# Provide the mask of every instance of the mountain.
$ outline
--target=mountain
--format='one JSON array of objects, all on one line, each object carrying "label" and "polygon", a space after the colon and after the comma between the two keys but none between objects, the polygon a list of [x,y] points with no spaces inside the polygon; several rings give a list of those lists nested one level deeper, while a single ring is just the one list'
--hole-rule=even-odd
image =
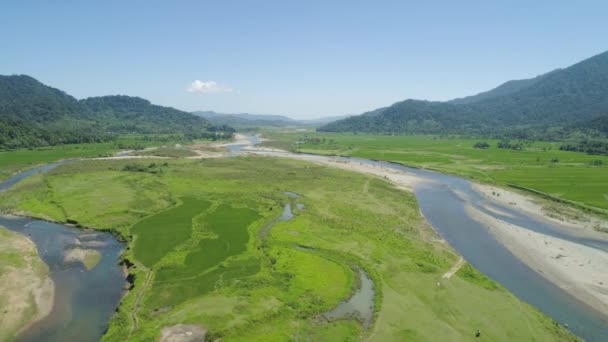
[{"label": "mountain", "polygon": [[6,76],[0,75],[0,118],[8,120],[21,121],[45,124],[60,121],[62,118],[75,116],[80,110],[77,100],[71,96],[60,90],[44,85],[33,78],[25,75]]},{"label": "mountain", "polygon": [[267,115],[243,113],[231,114],[218,113],[213,111],[196,111],[191,113],[204,118],[215,125],[228,125],[236,127],[272,126],[277,127],[293,126],[298,124],[298,122],[288,117],[280,115]]},{"label": "mountain", "polygon": [[205,119],[177,109],[155,105],[144,99],[120,95],[112,96],[94,97],[78,100],[62,91],[43,84],[30,76],[22,75],[0,76],[0,148],[13,148],[85,142],[106,141],[115,133],[185,133],[203,135],[209,131],[232,130],[228,127],[214,127]]},{"label": "mountain", "polygon": [[218,113],[214,111],[196,111],[191,113],[202,117],[216,125],[228,125],[241,128],[247,128],[264,126],[279,127],[316,127],[349,117],[352,115],[331,116],[314,119],[293,119],[289,117],[281,115],[265,115],[244,113],[236,114],[230,114]]},{"label": "mountain", "polygon": [[492,90],[477,95],[445,102],[438,102],[415,100],[406,100],[381,109],[328,124],[318,129],[320,131],[338,132],[342,131],[399,134],[428,133],[490,133],[513,132],[521,130],[537,131],[552,128],[572,128],[598,118],[608,116],[608,51],[564,69],[560,69],[526,80],[509,81]]},{"label": "mountain", "polygon": [[302,119],[297,121],[301,123],[301,124],[313,126],[321,125],[325,125],[329,123],[347,118],[352,116],[354,115],[341,115],[339,116],[332,116],[324,117],[313,119]]},{"label": "mountain", "polygon": [[177,133],[201,131],[207,130],[210,125],[208,121],[192,114],[169,107],[154,105],[147,100],[140,98],[120,95],[93,97],[78,101],[87,117],[94,120],[95,124],[104,130],[115,133]]},{"label": "mountain", "polygon": [[468,104],[482,101],[488,99],[495,98],[516,93],[521,90],[531,86],[535,84],[543,79],[547,76],[551,74],[560,70],[560,68],[549,73],[545,74],[529,79],[518,80],[514,80],[508,81],[497,87],[491,90],[484,92],[475,95],[448,101],[448,103],[459,104]]}]

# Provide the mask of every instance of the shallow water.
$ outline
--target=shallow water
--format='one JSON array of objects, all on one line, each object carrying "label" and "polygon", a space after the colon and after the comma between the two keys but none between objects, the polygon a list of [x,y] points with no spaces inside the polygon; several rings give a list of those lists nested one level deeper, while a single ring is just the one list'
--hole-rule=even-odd
[{"label": "shallow water", "polygon": [[17,174],[10,178],[0,183],[0,192],[6,191],[14,185],[20,181],[32,175],[45,172],[55,168],[67,162],[66,160],[58,162],[42,165]]},{"label": "shallow water", "polygon": [[332,310],[326,313],[322,314],[322,316],[329,320],[332,320],[348,318],[356,318],[362,320],[364,329],[368,329],[371,324],[374,311],[374,302],[375,294],[373,282],[365,271],[358,269],[360,285],[359,286],[350,298],[340,304]]},{"label": "shallow water", "polygon": [[[41,259],[49,266],[51,278],[55,286],[55,299],[51,314],[33,325],[18,337],[17,341],[97,341],[101,338],[122,296],[125,278],[118,263],[119,256],[124,246],[107,233],[97,233],[38,220],[26,218],[0,217],[0,225],[29,237],[36,245]],[[99,262],[91,271],[87,271],[81,262],[64,262],[64,252],[75,246],[98,250],[102,256]]]},{"label": "shallow water", "polygon": [[241,153],[244,148],[249,146],[252,145],[256,145],[260,143],[260,139],[256,136],[248,136],[245,138],[249,141],[247,143],[239,144],[232,144],[224,146],[230,151],[227,155],[228,157],[232,157],[237,156]]},{"label": "shallow water", "polygon": [[282,214],[277,218],[276,218],[267,224],[261,229],[259,234],[261,238],[266,238],[268,235],[270,231],[278,222],[291,220],[294,216],[292,210],[291,204],[289,203],[284,206],[284,208]]}]

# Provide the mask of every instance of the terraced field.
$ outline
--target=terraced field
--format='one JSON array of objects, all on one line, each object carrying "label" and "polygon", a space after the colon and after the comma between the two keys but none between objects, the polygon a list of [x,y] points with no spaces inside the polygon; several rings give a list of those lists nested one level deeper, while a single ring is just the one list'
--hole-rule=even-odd
[{"label": "terraced field", "polygon": [[[572,340],[572,336],[545,316],[521,301],[471,267],[464,267],[449,279],[441,277],[460,259],[421,218],[413,193],[399,190],[385,180],[303,162],[261,157],[240,157],[227,159],[191,160],[168,160],[166,164],[150,167],[150,161],[129,160],[84,161],[63,165],[47,173],[27,179],[0,196],[0,211],[20,213],[114,231],[129,242],[124,256],[134,287],[123,300],[104,337],[106,341],[151,341],[159,339],[162,329],[182,324],[195,325],[206,331],[208,340],[237,341],[348,341],[366,339],[373,341],[430,340],[467,340],[478,328],[491,340]],[[329,319],[324,315],[349,298],[361,285],[360,268],[373,281],[372,326],[367,330],[357,312],[342,319]],[[287,204],[292,205],[294,217],[288,220],[278,220]],[[295,192],[303,197],[288,196],[285,192]]]}]

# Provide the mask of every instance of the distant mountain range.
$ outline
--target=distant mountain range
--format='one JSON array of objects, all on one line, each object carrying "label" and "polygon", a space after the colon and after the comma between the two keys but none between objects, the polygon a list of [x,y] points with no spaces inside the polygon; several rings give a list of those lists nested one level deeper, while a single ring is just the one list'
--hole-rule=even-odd
[{"label": "distant mountain range", "polygon": [[264,126],[271,127],[299,127],[304,126],[313,127],[322,125],[348,117],[347,115],[341,116],[326,117],[315,119],[305,120],[293,119],[289,117],[281,115],[271,115],[257,114],[241,113],[233,114],[219,113],[212,111],[196,111],[191,113],[206,119],[215,125],[227,125],[239,128],[247,128]]},{"label": "distant mountain range", "polygon": [[33,78],[25,75],[0,76],[0,147],[19,147],[49,145],[61,143],[98,141],[107,139],[107,135],[115,133],[185,133],[200,134],[209,130],[217,130],[205,119],[174,108],[155,105],[142,98],[121,95],[96,97],[78,100],[62,91],[45,85]]},{"label": "distant mountain range", "polygon": [[472,96],[445,102],[439,102],[416,100],[407,100],[379,109],[322,126],[317,130],[332,132],[359,132],[393,134],[442,133],[469,133],[484,134],[491,133],[526,134],[525,132],[547,132],[579,130],[592,131],[608,134],[606,127],[608,112],[608,51],[564,69],[559,69],[530,79],[509,81],[489,91]]}]

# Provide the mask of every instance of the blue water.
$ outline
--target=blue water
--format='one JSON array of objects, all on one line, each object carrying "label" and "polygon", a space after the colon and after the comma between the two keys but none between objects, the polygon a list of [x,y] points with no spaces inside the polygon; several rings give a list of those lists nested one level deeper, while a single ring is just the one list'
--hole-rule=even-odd
[{"label": "blue water", "polygon": [[[43,341],[47,342],[80,341],[99,341],[107,328],[110,319],[118,306],[124,291],[125,277],[118,263],[120,254],[125,246],[112,237],[109,233],[90,231],[34,219],[0,216],[0,226],[27,236],[35,243],[40,257],[49,267],[50,275],[55,287],[55,296],[52,310],[49,315],[31,326],[18,337],[16,341]],[[75,247],[97,250],[101,255],[100,261],[92,270],[87,271],[82,262],[64,261],[65,251]],[[64,163],[59,162],[35,168],[19,174],[0,184],[0,192],[5,191],[22,179],[34,174],[50,170]]]},{"label": "blue water", "polygon": [[[369,164],[413,174],[427,181],[415,186],[414,191],[422,213],[435,230],[471,264],[477,269],[492,279],[500,283],[519,298],[529,303],[562,324],[568,324],[569,330],[588,341],[608,341],[608,317],[581,302],[537,273],[518,259],[490,234],[485,226],[472,218],[464,208],[468,204],[492,216],[527,229],[602,250],[608,251],[608,242],[604,240],[578,237],[568,233],[549,222],[540,221],[510,207],[494,203],[490,204],[477,192],[472,187],[470,182],[464,179],[427,170],[415,169],[392,163],[353,158],[343,158],[351,162]],[[481,205],[488,205],[509,215],[500,215],[486,209]]]}]

